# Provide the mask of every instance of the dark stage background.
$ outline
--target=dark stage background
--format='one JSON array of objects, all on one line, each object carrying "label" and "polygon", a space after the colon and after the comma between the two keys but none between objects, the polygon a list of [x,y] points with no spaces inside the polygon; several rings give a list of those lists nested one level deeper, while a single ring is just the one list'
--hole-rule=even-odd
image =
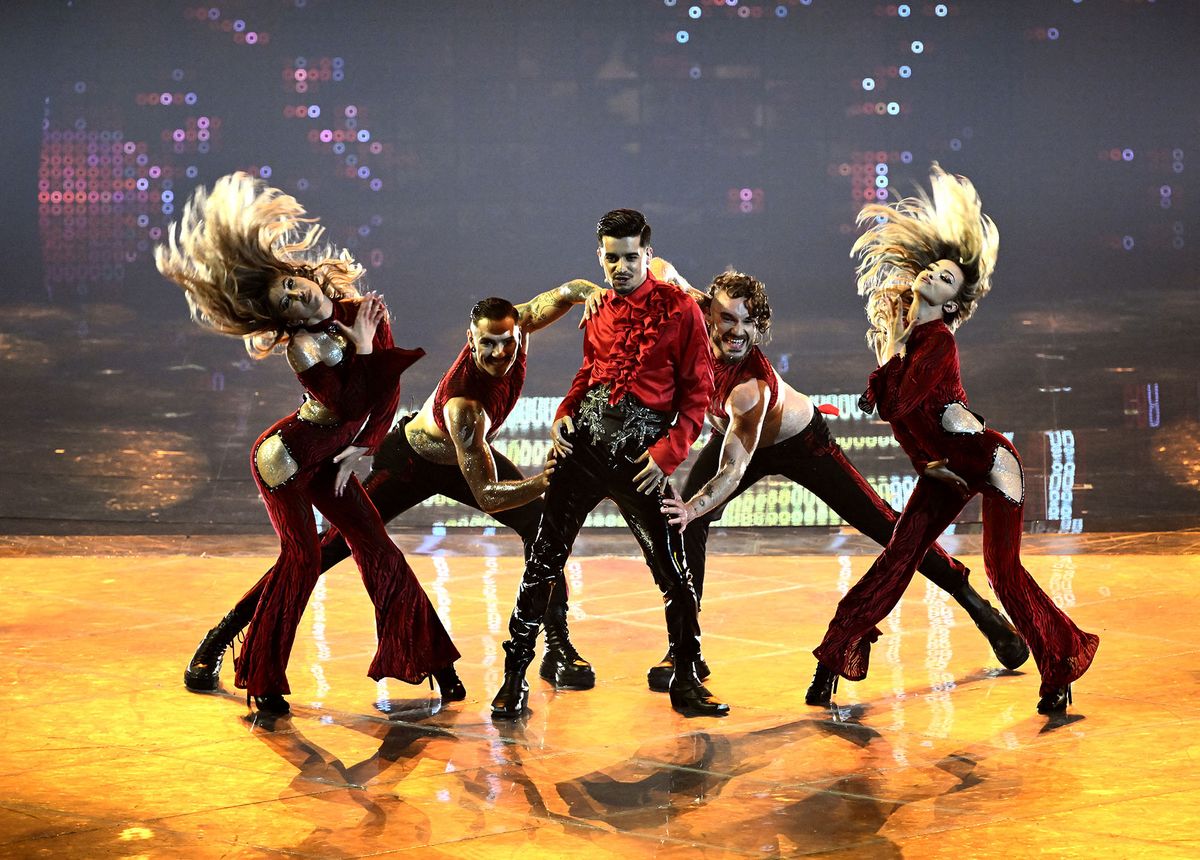
[{"label": "dark stage background", "polygon": [[[1026,462],[1031,531],[1151,530],[1200,526],[1200,390],[1197,378],[1197,194],[1200,7],[1186,0],[1020,0],[894,4],[840,0],[623,0],[498,3],[269,0],[218,3],[57,1],[4,3],[0,213],[8,246],[0,318],[2,438],[0,528],[5,533],[270,531],[248,473],[248,450],[257,433],[296,405],[298,389],[283,360],[248,361],[238,342],[205,334],[187,320],[182,296],[154,270],[151,248],[192,189],[234,169],[250,170],[298,196],[368,268],[370,284],[387,294],[399,343],[423,346],[430,354],[406,376],[406,404],[419,405],[462,345],[470,304],[494,293],[520,301],[575,275],[598,279],[593,224],[606,209],[630,205],[649,214],[656,248],[699,287],[728,265],[756,274],[770,288],[777,321],[768,353],[791,385],[844,408],[833,427],[865,474],[897,506],[911,487],[910,468],[885,429],[851,408],[872,365],[848,255],[857,207],[910,192],[934,160],[974,180],[1003,237],[995,289],[959,339],[972,406],[1013,437]],[[580,337],[572,317],[534,338],[527,395],[501,444],[523,466],[541,459],[551,412],[578,364]],[[799,488],[767,482],[730,509],[725,525],[832,525],[837,520]],[[411,526],[488,525],[488,518],[435,502],[400,520]],[[614,511],[602,506],[589,524],[615,525]],[[959,529],[976,527],[978,503],[965,510]]]}]

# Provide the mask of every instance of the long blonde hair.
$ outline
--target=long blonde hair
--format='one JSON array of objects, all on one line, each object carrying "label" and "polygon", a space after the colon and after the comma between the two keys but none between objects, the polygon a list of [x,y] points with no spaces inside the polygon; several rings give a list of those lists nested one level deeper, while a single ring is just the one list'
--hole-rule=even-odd
[{"label": "long blonde hair", "polygon": [[180,223],[170,223],[166,243],[155,246],[155,261],[160,272],[183,289],[194,321],[221,333],[242,337],[250,354],[260,359],[288,338],[288,329],[268,300],[268,290],[278,275],[306,276],[318,283],[325,294],[334,300],[360,297],[355,284],[363,275],[363,269],[347,251],[317,244],[324,230],[295,198],[241,171],[217,179],[210,192],[199,186],[185,206]]},{"label": "long blonde hair", "polygon": [[866,311],[870,325],[866,338],[878,353],[897,315],[903,316],[913,299],[911,284],[918,272],[942,258],[956,262],[964,273],[964,283],[956,299],[959,310],[944,317],[953,330],[972,316],[980,299],[989,292],[998,252],[998,230],[991,218],[983,214],[978,193],[968,178],[947,174],[936,162],[931,167],[932,198],[921,188],[916,197],[906,197],[891,205],[868,204],[859,211],[857,225],[871,224],[852,246],[851,255],[860,258],[856,271],[858,294],[866,297]]}]

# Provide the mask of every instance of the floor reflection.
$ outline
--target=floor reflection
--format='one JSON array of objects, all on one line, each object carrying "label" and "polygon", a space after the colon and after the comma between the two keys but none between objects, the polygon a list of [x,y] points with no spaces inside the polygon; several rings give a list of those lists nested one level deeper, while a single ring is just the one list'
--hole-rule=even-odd
[{"label": "floor reflection", "polygon": [[1200,784],[1194,764],[1200,709],[1193,639],[1200,556],[1187,536],[1071,536],[1078,553],[1046,554],[1062,537],[1031,538],[1027,567],[1084,627],[1100,632],[1106,644],[1066,715],[1049,719],[1036,715],[1037,675],[1001,670],[965,614],[921,580],[885,622],[867,680],[842,686],[826,710],[803,705],[813,647],[843,589],[872,559],[862,554],[712,556],[705,605],[705,653],[715,671],[709,685],[734,707],[727,720],[684,719],[645,686],[645,669],[661,656],[661,605],[637,557],[580,555],[571,574],[583,595],[573,637],[596,666],[599,685],[592,691],[558,693],[531,674],[530,708],[522,720],[494,723],[487,707],[498,681],[497,617],[523,566],[519,554],[468,555],[450,539],[447,556],[411,556],[414,569],[454,629],[469,699],[443,706],[434,691],[391,681],[378,685],[362,676],[374,650],[373,610],[350,567],[327,575],[300,629],[293,660],[293,714],[276,719],[250,713],[227,673],[220,695],[188,695],[178,677],[195,641],[235,593],[260,574],[269,556],[203,556],[204,545],[126,539],[120,556],[62,541],[6,544],[0,677],[5,715],[0,772],[0,856],[232,856],[363,857],[406,851],[439,857],[546,856],[776,857],[802,854],[867,857],[1033,854],[1052,848],[1067,856],[1188,856],[1196,851]]}]

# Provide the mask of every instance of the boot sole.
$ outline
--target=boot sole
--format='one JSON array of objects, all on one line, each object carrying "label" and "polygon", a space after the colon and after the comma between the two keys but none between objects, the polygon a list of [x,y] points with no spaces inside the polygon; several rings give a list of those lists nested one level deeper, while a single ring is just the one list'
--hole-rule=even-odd
[{"label": "boot sole", "polygon": [[184,685],[187,690],[194,693],[205,694],[211,694],[218,693],[220,689],[219,681],[219,677],[205,678],[195,678],[190,676],[185,671],[184,678]]}]

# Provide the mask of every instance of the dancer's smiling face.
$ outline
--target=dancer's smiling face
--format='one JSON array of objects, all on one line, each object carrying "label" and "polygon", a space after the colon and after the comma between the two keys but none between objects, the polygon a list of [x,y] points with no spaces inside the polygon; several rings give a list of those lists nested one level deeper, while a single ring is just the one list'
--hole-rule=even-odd
[{"label": "dancer's smiling face", "polygon": [[499,319],[491,319],[483,318],[471,323],[469,333],[474,361],[478,368],[494,378],[502,377],[510,371],[515,363],[520,348],[521,330],[515,318],[510,316]]},{"label": "dancer's smiling face", "polygon": [[721,359],[732,363],[744,359],[750,350],[759,340],[759,329],[752,316],[753,309],[746,298],[730,298],[724,290],[717,289],[711,298],[708,313],[708,320],[710,337]]}]

